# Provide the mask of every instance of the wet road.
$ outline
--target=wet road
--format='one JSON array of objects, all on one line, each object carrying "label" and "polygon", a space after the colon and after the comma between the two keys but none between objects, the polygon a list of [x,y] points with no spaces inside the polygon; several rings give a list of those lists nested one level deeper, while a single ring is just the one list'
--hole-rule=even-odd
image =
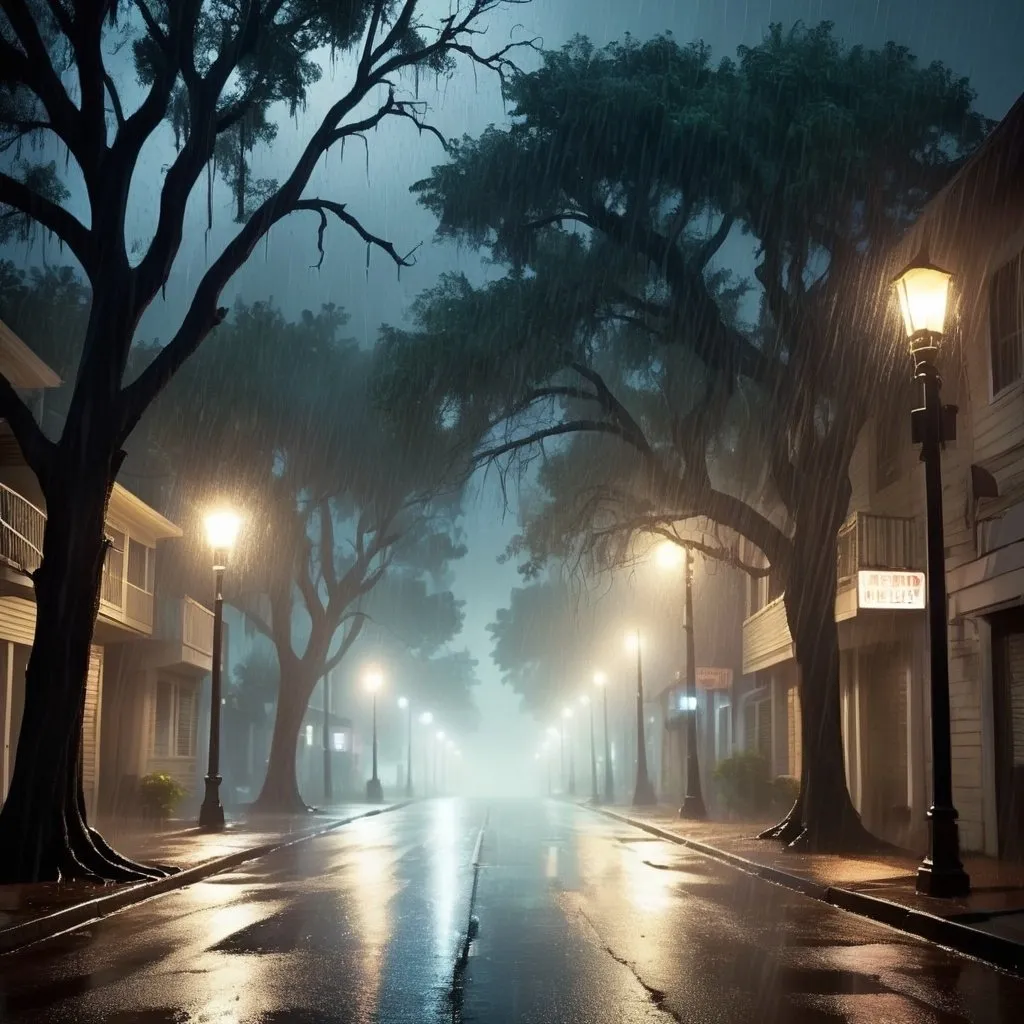
[{"label": "wet road", "polygon": [[[427,802],[346,826],[332,835],[291,847],[256,862],[0,959],[0,1021],[176,1024],[464,1021],[482,1024],[623,1024],[754,1021],[760,1024],[848,1021],[875,1024],[968,1021],[980,1023],[1020,1021],[1024,984],[977,963],[748,876],[581,809],[553,803],[478,803],[450,800]],[[475,911],[482,927],[453,996],[453,968],[469,910],[473,849],[487,815]]]}]

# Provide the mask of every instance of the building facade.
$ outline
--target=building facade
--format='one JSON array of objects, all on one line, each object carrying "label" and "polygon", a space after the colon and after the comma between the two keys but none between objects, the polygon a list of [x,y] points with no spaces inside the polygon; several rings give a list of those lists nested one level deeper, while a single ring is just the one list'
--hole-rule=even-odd
[{"label": "building facade", "polygon": [[[944,402],[958,406],[957,438],[943,452],[943,501],[948,607],[954,793],[964,849],[1024,859],[1024,101],[1022,97],[976,155],[927,208],[893,255],[893,273],[910,262],[925,244],[930,260],[954,274],[946,336],[940,358]],[[861,434],[852,462],[850,515],[840,534],[836,611],[841,647],[841,695],[847,774],[851,795],[868,828],[910,849],[924,848],[925,814],[930,801],[930,675],[924,605],[924,480],[916,446],[911,442],[909,410],[916,404],[908,353],[906,381],[891,382],[891,401]],[[754,746],[765,752],[777,773],[798,774],[800,763],[798,677],[780,593],[770,579],[750,585],[743,633],[744,669],[757,679]]]},{"label": "building facade", "polygon": [[[137,813],[138,779],[153,771],[170,773],[189,790],[194,789],[197,723],[197,685],[211,667],[213,617],[211,611],[189,598],[160,594],[156,551],[163,542],[181,536],[181,529],[123,487],[115,484],[109,503],[106,531],[111,542],[104,568],[87,683],[83,741],[83,782],[88,812]],[[25,674],[35,630],[35,604],[31,574],[40,565],[46,517],[45,499],[7,424],[0,421],[0,802],[6,796],[14,768],[24,700]],[[61,384],[59,378],[0,321],[0,370],[29,402],[41,408],[40,393]]]}]

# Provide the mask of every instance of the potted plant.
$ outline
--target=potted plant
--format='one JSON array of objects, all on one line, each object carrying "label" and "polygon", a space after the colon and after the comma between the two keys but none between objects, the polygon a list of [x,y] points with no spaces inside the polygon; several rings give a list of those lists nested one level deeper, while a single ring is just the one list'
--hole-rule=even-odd
[{"label": "potted plant", "polygon": [[160,823],[166,822],[172,815],[186,794],[184,787],[169,774],[162,772],[153,772],[143,777],[140,782],[140,802],[144,818]]}]

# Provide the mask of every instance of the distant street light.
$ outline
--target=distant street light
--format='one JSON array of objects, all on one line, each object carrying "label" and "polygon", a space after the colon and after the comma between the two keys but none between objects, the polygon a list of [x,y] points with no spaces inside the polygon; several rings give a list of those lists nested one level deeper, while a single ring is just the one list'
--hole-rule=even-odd
[{"label": "distant street light", "polygon": [[701,785],[698,752],[696,670],[692,591],[693,575],[693,554],[690,548],[666,541],[658,547],[657,560],[660,567],[668,569],[682,568],[684,580],[684,609],[686,645],[686,688],[685,705],[679,709],[687,714],[686,723],[687,727],[684,796],[678,813],[680,818],[703,821],[707,816]]},{"label": "distant street light", "polygon": [[597,805],[600,802],[599,797],[597,779],[596,753],[595,738],[594,715],[594,708],[589,696],[585,694],[580,696],[580,703],[589,708],[590,744],[592,787],[590,802]]},{"label": "distant street light", "polygon": [[929,850],[917,873],[917,891],[936,897],[960,897],[970,892],[970,880],[959,855],[958,815],[953,802],[947,624],[947,606],[942,495],[941,454],[943,444],[956,438],[956,407],[940,404],[941,379],[936,362],[945,327],[950,274],[931,263],[923,247],[916,260],[903,270],[894,282],[915,366],[915,378],[922,386],[924,405],[912,411],[912,438],[921,445],[921,460],[925,465],[927,545],[927,598],[930,644],[930,678],[933,799],[927,815],[929,823]]},{"label": "distant street light", "polygon": [[658,800],[648,774],[646,750],[646,740],[643,713],[643,689],[641,639],[640,631],[638,629],[626,635],[627,647],[635,650],[637,671],[636,696],[637,764],[635,788],[633,800],[633,806],[655,806]]},{"label": "distant street light", "polygon": [[605,784],[604,803],[612,804],[614,800],[613,768],[611,758],[611,750],[608,720],[608,700],[607,677],[604,672],[599,671],[594,674],[594,684],[602,689],[603,701],[604,751]]},{"label": "distant street light", "polygon": [[563,725],[563,733],[568,732],[568,737],[567,742],[568,754],[569,774],[568,791],[570,796],[575,796],[576,788],[574,762],[574,752],[573,735],[569,726],[569,721],[573,716],[573,711],[571,707],[566,706],[562,711]]},{"label": "distant street light", "polygon": [[364,673],[363,679],[365,687],[372,694],[372,777],[367,781],[366,796],[368,802],[379,803],[383,802],[382,786],[378,774],[377,702],[377,694],[383,683],[383,674],[377,666],[370,666]]},{"label": "distant street light", "polygon": [[230,510],[218,510],[207,515],[205,519],[206,535],[213,554],[214,588],[214,615],[211,671],[210,722],[208,761],[204,798],[199,813],[199,828],[211,831],[221,831],[225,825],[224,811],[219,795],[221,780],[219,764],[220,756],[220,728],[223,631],[223,581],[228,559],[236,542],[241,523],[240,517]]},{"label": "distant street light", "polygon": [[403,696],[398,699],[398,705],[400,709],[407,710],[407,758],[405,788],[405,794],[407,799],[411,799],[413,795],[412,768],[412,737],[413,731],[412,727],[413,717],[412,705],[408,698]]}]

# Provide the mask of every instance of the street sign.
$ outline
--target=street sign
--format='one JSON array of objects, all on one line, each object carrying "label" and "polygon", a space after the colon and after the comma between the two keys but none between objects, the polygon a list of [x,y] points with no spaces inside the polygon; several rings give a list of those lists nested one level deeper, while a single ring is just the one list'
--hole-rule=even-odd
[{"label": "street sign", "polygon": [[925,573],[905,570],[861,570],[858,574],[858,605],[860,609],[903,610],[924,609],[926,605]]},{"label": "street sign", "polygon": [[696,672],[696,683],[698,687],[707,690],[729,690],[732,684],[733,670],[728,668],[697,667]]}]

